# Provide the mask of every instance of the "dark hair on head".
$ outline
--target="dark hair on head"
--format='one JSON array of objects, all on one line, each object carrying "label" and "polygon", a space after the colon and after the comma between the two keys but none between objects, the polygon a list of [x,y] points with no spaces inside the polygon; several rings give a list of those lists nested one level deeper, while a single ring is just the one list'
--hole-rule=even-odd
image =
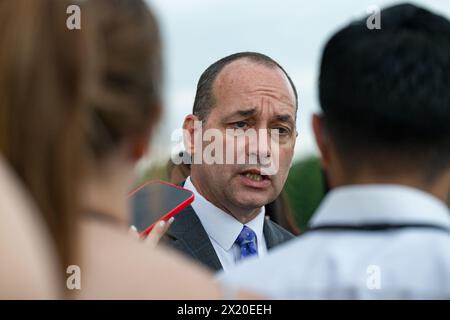
[{"label": "dark hair on head", "polygon": [[419,168],[429,182],[450,165],[450,22],[445,18],[410,4],[400,4],[381,11],[381,29],[368,30],[365,19],[355,21],[335,34],[326,44],[322,58],[320,74],[320,101],[328,131],[332,136],[339,153],[350,171],[367,164],[374,168],[383,168],[395,172]]},{"label": "dark hair on head", "polygon": [[205,120],[207,117],[210,111],[215,105],[215,100],[213,92],[213,84],[218,75],[224,67],[233,62],[240,59],[247,59],[253,62],[270,67],[279,68],[286,76],[294,92],[295,97],[296,109],[298,106],[298,97],[296,87],[288,74],[279,63],[268,56],[260,53],[252,52],[240,52],[225,57],[215,62],[206,69],[202,74],[198,82],[196,94],[193,109],[193,114],[197,116],[201,120]]},{"label": "dark hair on head", "polygon": [[88,118],[87,135],[90,149],[96,157],[102,157],[109,154],[125,138],[140,136],[144,134],[159,120],[161,109],[162,60],[159,29],[156,18],[143,0],[94,0],[86,3],[86,10],[90,10],[94,16],[93,23],[96,30],[93,45],[98,53],[95,62],[97,77],[88,90],[85,103],[90,113]]}]

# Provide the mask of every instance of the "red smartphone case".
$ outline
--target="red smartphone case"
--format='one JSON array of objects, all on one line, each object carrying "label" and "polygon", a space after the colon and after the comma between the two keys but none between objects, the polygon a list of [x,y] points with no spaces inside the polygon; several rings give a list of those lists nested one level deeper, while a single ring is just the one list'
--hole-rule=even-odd
[{"label": "red smartphone case", "polygon": [[170,186],[176,188],[187,191],[192,195],[189,198],[178,205],[173,209],[167,213],[158,221],[154,223],[142,232],[141,231],[140,236],[145,237],[149,234],[157,222],[161,221],[161,220],[166,221],[175,216],[191,204],[194,200],[194,194],[189,190],[177,185],[160,180],[151,180],[138,187],[131,191],[128,195],[129,198],[133,196],[137,192],[148,185],[156,182],[165,184]]}]

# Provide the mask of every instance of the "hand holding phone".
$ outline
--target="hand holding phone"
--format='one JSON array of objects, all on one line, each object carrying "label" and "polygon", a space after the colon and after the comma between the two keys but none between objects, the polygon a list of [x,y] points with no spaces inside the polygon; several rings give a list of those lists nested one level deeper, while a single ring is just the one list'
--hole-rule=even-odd
[{"label": "hand holding phone", "polygon": [[169,229],[174,220],[174,216],[166,222],[162,220],[154,224],[154,226],[151,230],[147,235],[142,235],[138,232],[136,226],[132,225],[129,230],[130,235],[137,240],[141,240],[146,247],[152,248],[156,248],[160,241]]}]

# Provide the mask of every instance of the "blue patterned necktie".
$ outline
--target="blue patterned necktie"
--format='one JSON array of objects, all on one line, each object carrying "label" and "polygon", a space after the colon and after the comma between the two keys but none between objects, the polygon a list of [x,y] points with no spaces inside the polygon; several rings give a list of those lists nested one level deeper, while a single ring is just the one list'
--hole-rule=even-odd
[{"label": "blue patterned necktie", "polygon": [[258,255],[256,241],[256,235],[254,231],[246,226],[245,225],[236,240],[235,243],[239,246],[240,250],[240,259],[244,259],[247,257],[256,256]]}]

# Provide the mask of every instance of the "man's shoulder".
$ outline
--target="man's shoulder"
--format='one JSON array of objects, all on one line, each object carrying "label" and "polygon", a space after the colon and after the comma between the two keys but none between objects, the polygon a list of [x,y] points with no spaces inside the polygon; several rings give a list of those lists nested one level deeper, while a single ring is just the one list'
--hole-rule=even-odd
[{"label": "man's shoulder", "polygon": [[162,243],[180,251],[186,253],[191,256],[194,256],[193,250],[190,244],[196,237],[193,235],[202,233],[202,226],[192,207],[189,206],[179,212],[175,217],[174,221],[162,239]]},{"label": "man's shoulder", "polygon": [[180,211],[174,218],[174,221],[167,234],[177,237],[189,231],[193,231],[197,228],[202,227],[201,223],[193,208],[189,204],[189,206]]},{"label": "man's shoulder", "polygon": [[294,235],[290,232],[275,222],[271,220],[268,218],[266,218],[265,223],[273,229],[273,231],[278,233],[289,239],[295,238],[295,235]]},{"label": "man's shoulder", "polygon": [[273,247],[286,242],[296,237],[286,229],[271,220],[267,218],[266,217],[264,224],[264,229],[263,229],[266,240],[269,249]]}]

